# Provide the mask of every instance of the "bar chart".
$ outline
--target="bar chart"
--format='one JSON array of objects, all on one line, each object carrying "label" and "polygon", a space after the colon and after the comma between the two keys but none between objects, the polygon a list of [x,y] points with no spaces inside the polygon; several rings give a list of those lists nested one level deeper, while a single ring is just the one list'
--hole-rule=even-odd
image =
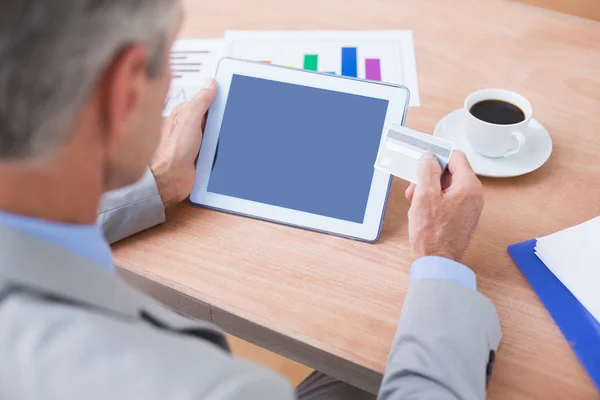
[{"label": "bar chart", "polygon": [[[342,76],[353,77],[358,77],[358,52],[356,47],[343,47],[341,50],[341,58],[340,73]],[[365,58],[365,78],[376,81],[380,81],[382,80],[380,59],[376,58]],[[303,61],[303,69],[307,70],[327,73],[332,74],[336,74],[336,71],[325,71],[319,69],[319,54],[304,54]],[[296,64],[288,64],[284,66],[296,68]],[[263,60],[264,63],[273,63],[269,60]]]},{"label": "bar chart", "polygon": [[[341,57],[340,74],[343,76],[358,78],[358,52],[356,47],[343,47],[341,50]],[[365,79],[377,81],[382,81],[381,66],[381,62],[379,58],[364,58]],[[319,69],[319,54],[304,54],[303,61],[303,69],[311,71],[322,72],[332,74],[336,74],[336,71],[325,71]],[[260,62],[270,64],[274,63],[270,60],[257,60]],[[296,64],[287,64],[286,67],[296,68]]]},{"label": "bar chart", "polygon": [[411,93],[411,106],[419,106],[418,89],[412,32],[408,31],[290,31],[227,31],[225,37],[228,45],[226,52],[228,56],[295,68],[350,77],[406,85]]}]

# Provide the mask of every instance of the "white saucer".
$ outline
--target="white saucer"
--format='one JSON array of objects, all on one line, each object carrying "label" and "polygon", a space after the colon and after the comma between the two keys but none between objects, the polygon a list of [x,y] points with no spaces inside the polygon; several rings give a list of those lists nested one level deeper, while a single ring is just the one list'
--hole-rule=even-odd
[{"label": "white saucer", "polygon": [[454,142],[454,149],[464,151],[475,173],[480,176],[502,178],[520,176],[531,172],[542,166],[548,159],[552,152],[552,140],[547,130],[536,120],[532,119],[529,129],[525,133],[527,140],[525,147],[517,154],[503,158],[488,158],[478,153],[472,148],[465,135],[465,109],[459,109],[443,117],[435,128],[433,135]]}]

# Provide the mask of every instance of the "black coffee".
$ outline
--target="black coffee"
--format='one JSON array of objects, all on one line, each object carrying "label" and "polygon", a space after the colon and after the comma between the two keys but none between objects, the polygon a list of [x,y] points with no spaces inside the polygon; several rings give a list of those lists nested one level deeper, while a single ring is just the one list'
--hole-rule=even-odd
[{"label": "black coffee", "polygon": [[475,104],[471,107],[470,112],[473,116],[483,121],[494,124],[507,125],[519,123],[525,120],[525,113],[518,107],[511,103],[499,100],[484,100]]}]

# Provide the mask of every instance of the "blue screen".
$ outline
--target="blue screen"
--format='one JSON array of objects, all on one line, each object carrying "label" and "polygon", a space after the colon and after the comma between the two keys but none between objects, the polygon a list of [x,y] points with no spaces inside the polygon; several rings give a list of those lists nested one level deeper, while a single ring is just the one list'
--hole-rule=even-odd
[{"label": "blue screen", "polygon": [[363,223],[374,171],[374,167],[389,101],[374,98],[238,75],[233,75],[222,124],[216,157],[208,186],[210,192],[358,223]]}]

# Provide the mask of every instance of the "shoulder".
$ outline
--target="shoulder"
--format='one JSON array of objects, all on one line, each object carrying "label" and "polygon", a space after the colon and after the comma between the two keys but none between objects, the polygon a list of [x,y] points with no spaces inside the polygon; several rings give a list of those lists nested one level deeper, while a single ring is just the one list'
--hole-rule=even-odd
[{"label": "shoulder", "polygon": [[0,356],[3,361],[0,366],[0,387],[8,390],[8,398],[34,398],[63,399],[67,398],[156,399],[174,398],[181,399],[256,399],[269,398],[288,399],[293,397],[291,388],[283,379],[267,370],[233,358],[230,354],[209,342],[160,329],[141,321],[66,304],[44,300],[34,296],[18,294],[5,298],[0,305]]}]

